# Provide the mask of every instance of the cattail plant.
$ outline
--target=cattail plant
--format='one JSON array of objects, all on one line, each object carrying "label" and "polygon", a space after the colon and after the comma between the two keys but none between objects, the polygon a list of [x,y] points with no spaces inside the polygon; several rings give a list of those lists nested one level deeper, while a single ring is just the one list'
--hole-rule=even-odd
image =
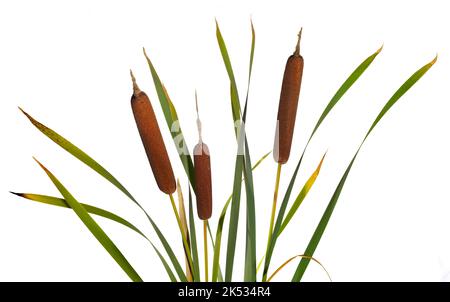
[{"label": "cattail plant", "polygon": [[[241,185],[245,186],[246,226],[244,265],[244,281],[257,281],[258,268],[264,263],[261,281],[271,281],[278,272],[295,259],[301,259],[291,281],[300,281],[311,260],[324,267],[313,256],[331,217],[358,153],[371,132],[390,109],[436,62],[437,57],[413,73],[395,92],[376,117],[342,176],[304,252],[288,259],[269,275],[270,264],[278,238],[291,221],[318,177],[324,157],[295,196],[294,187],[303,157],[309,143],[324,119],[381,52],[381,48],[360,63],[337,90],[318,119],[299,159],[279,208],[276,221],[275,217],[282,165],[288,162],[290,155],[302,78],[304,61],[300,53],[301,29],[294,52],[287,60],[281,87],[273,156],[278,165],[266,252],[257,266],[256,259],[256,243],[255,188],[253,184],[253,170],[267,157],[268,153],[253,165],[250,156],[250,145],[244,132],[238,146],[242,144],[243,154],[237,153],[233,178],[233,190],[218,216],[212,261],[211,281],[232,281],[240,211]],[[191,186],[195,192],[198,216],[203,222],[205,281],[209,281],[207,233],[212,215],[212,188],[210,156],[208,146],[203,142],[201,121],[199,115],[197,94],[195,98],[199,141],[194,148],[194,155],[192,159],[180,126],[171,133],[174,143],[178,146],[183,144],[183,152],[178,153],[189,183],[189,209],[185,211],[180,182],[176,182],[172,167],[150,99],[138,86],[131,71],[133,87],[131,106],[139,133],[158,188],[169,197],[182,239],[186,264],[186,273],[170,244],[154,221],[137,200],[110,172],[78,147],[22,110],[25,115],[36,128],[55,143],[100,175],[137,205],[147,217],[164,250],[163,254],[147,235],[130,222],[116,214],[89,204],[80,203],[56,177],[53,173],[40,164],[60,193],[61,197],[27,193],[12,193],[18,196],[41,203],[73,210],[88,229],[109,253],[116,262],[133,281],[143,281],[122,253],[90,215],[96,215],[115,222],[137,233],[150,243],[172,282],[201,281],[195,228],[194,209]],[[233,121],[245,119],[247,112],[248,88],[243,115],[235,77],[225,42],[216,22],[216,37],[229,79]],[[178,114],[153,64],[144,50],[161,107],[169,130],[178,120]],[[230,217],[230,222],[224,270],[220,267],[223,226],[227,212]],[[250,55],[248,89],[250,84],[255,43],[255,32],[252,24],[252,39]],[[175,204],[173,195],[176,190],[179,197],[179,210]]]},{"label": "cattail plant", "polygon": [[199,138],[198,142],[194,148],[194,161],[195,183],[195,189],[197,204],[197,212],[200,219],[203,220],[204,241],[205,273],[205,281],[208,282],[208,259],[207,236],[207,228],[208,220],[212,214],[212,187],[211,174],[210,155],[208,146],[203,142],[202,135],[202,126],[199,115],[197,94],[196,92],[195,99],[196,103],[197,121],[198,134]]},{"label": "cattail plant", "polygon": [[299,96],[302,79],[304,63],[303,57],[300,54],[300,44],[302,28],[298,35],[297,43],[293,54],[288,59],[285,68],[282,84],[279,103],[275,138],[273,154],[275,162],[278,162],[273,201],[269,228],[268,243],[269,243],[273,229],[274,221],[276,210],[278,192],[282,165],[288,162],[290,154],[294,130],[296,118]]},{"label": "cattail plant", "polygon": [[181,220],[178,213],[173,196],[176,189],[176,183],[169,157],[161,133],[156,117],[150,101],[145,92],[141,91],[131,70],[130,73],[132,79],[133,89],[133,94],[131,98],[131,104],[137,127],[156,181],[159,188],[163,193],[168,194],[171,202],[172,208],[178,224],[182,238],[185,251],[191,271],[192,271],[192,259],[186,235],[183,229]]}]

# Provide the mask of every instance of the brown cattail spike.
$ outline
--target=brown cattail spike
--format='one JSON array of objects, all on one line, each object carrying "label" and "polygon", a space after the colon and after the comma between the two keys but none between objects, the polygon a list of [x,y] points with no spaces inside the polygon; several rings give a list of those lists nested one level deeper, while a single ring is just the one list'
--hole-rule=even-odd
[{"label": "brown cattail spike", "polygon": [[197,204],[197,210],[199,218],[203,220],[206,220],[210,218],[212,214],[212,187],[211,176],[210,155],[208,147],[205,143],[198,143],[194,149],[194,160],[195,182],[195,188]]},{"label": "brown cattail spike", "polygon": [[130,71],[133,83],[133,95],[131,99],[131,104],[136,123],[150,164],[156,181],[158,186],[161,191],[167,194],[172,194],[176,189],[176,183],[169,157],[163,140],[157,120],[148,96],[142,91],[139,88],[132,72]]},{"label": "brown cattail spike", "polygon": [[283,79],[278,110],[277,125],[273,155],[276,162],[280,164],[286,163],[289,159],[295,123],[299,96],[302,78],[304,63],[303,57],[300,54],[300,42],[302,30],[300,30],[296,47],[294,53],[288,58],[285,69]]},{"label": "brown cattail spike", "polygon": [[208,147],[202,140],[201,131],[201,122],[199,117],[198,108],[197,93],[195,93],[196,102],[197,120],[197,124],[199,135],[199,140],[198,144],[194,147],[194,161],[195,183],[195,188],[197,203],[197,210],[199,218],[203,220],[206,220],[210,218],[212,214],[212,187],[211,176],[210,155]]}]

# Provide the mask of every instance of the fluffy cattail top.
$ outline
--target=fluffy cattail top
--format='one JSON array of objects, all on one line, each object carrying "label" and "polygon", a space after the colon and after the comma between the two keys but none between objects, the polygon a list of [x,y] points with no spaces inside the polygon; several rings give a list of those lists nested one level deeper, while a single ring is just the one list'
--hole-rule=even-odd
[{"label": "fluffy cattail top", "polygon": [[300,54],[300,42],[302,30],[300,30],[296,47],[294,53],[288,58],[285,69],[284,74],[281,91],[278,111],[277,124],[273,154],[275,161],[281,164],[286,163],[289,159],[292,141],[296,118],[298,103],[303,71],[304,62],[303,58]]},{"label": "fluffy cattail top", "polygon": [[176,183],[169,157],[152,106],[148,97],[144,92],[140,90],[137,84],[132,72],[130,71],[133,83],[133,94],[131,100],[131,104],[137,127],[143,143],[154,176],[158,186],[161,191],[167,194],[172,194],[176,189]]}]

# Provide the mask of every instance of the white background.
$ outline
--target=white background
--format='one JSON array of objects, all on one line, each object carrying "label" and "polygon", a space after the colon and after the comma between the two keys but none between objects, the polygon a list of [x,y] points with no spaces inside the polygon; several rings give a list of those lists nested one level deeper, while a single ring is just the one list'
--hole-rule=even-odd
[{"label": "white background", "polygon": [[[302,253],[351,157],[378,112],[395,90],[416,70],[439,54],[438,62],[388,113],[364,145],[351,173],[332,218],[315,255],[326,267],[335,281],[429,281],[450,280],[450,209],[448,191],[450,160],[449,128],[450,25],[446,1],[258,1],[26,1],[5,1],[0,4],[0,141],[0,281],[128,281],[127,277],[71,211],[35,203],[10,195],[8,190],[60,196],[31,156],[36,156],[57,176],[80,201],[103,207],[130,220],[157,240],[142,214],[122,193],[38,132],[17,109],[18,104],[42,122],[65,136],[105,166],[140,200],[159,224],[181,258],[182,251],[176,225],[167,196],[158,191],[138,135],[129,104],[131,89],[129,69],[133,69],[140,85],[151,97],[175,171],[187,193],[187,181],[170,138],[141,48],[146,47],[175,104],[190,148],[196,143],[194,88],[198,90],[205,139],[212,153],[214,208],[212,224],[214,230],[219,212],[232,188],[235,147],[229,100],[229,83],[216,41],[214,18],[219,21],[232,61],[241,95],[245,94],[250,44],[250,16],[254,22],[257,38],[247,126],[253,160],[272,148],[278,98],[285,61],[293,50],[299,28],[304,27],[301,51],[306,60],[291,159],[283,169],[280,192],[284,192],[308,135],[327,102],[354,68],[384,43],[384,50],[326,120],[311,144],[294,190],[296,195],[325,150],[329,151],[319,178],[295,218],[280,239],[272,263],[272,270],[290,256]],[[168,280],[164,270],[148,244],[132,231],[102,219],[97,219],[146,281]],[[257,206],[258,258],[265,247],[276,166],[271,156],[254,174]],[[312,262],[303,280],[326,281],[326,275]],[[243,237],[239,238],[235,279],[242,277]],[[277,280],[290,280],[295,265],[291,265]]]}]

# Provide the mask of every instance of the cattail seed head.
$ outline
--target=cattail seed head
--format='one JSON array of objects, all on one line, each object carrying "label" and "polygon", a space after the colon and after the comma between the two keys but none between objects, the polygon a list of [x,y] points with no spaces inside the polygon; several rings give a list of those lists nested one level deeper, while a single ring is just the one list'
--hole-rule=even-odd
[{"label": "cattail seed head", "polygon": [[195,92],[195,96],[197,117],[197,124],[199,139],[198,143],[194,149],[194,162],[195,184],[195,189],[197,204],[197,212],[200,219],[206,220],[210,218],[212,214],[212,187],[211,174],[210,155],[208,147],[202,140],[202,128],[198,107],[197,92]]},{"label": "cattail seed head", "polygon": [[304,63],[303,57],[300,54],[300,45],[301,31],[300,31],[297,44],[294,53],[288,58],[285,69],[283,79],[278,110],[277,123],[273,155],[276,162],[283,164],[287,162],[289,158],[296,118],[298,103],[303,71]]},{"label": "cattail seed head", "polygon": [[137,127],[152,170],[157,184],[161,191],[167,194],[171,194],[175,192],[176,188],[176,183],[169,157],[159,128],[153,108],[147,95],[137,87],[136,81],[131,71],[130,70],[133,83],[133,94],[131,98],[131,104]]},{"label": "cattail seed head", "polygon": [[210,156],[208,147],[205,143],[201,142],[195,146],[194,151],[194,160],[195,182],[195,188],[197,203],[197,210],[199,218],[203,220],[206,220],[210,218],[212,214],[212,188],[211,175]]}]

